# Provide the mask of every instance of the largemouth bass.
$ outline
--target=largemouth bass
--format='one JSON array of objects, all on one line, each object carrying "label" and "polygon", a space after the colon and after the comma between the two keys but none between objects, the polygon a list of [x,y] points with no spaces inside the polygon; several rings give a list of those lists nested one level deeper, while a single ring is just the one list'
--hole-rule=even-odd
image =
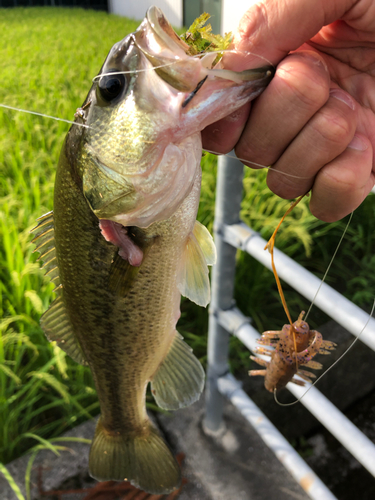
[{"label": "largemouth bass", "polygon": [[204,373],[200,364],[176,330],[181,294],[203,306],[208,304],[210,296],[207,266],[215,262],[215,249],[210,233],[196,220],[200,191],[201,130],[207,125],[232,112],[261,92],[272,78],[273,68],[265,67],[238,73],[220,69],[211,69],[212,55],[198,58],[187,55],[188,47],[175,33],[159,9],[152,6],[137,31],[113,46],[76,117],[76,122],[87,126],[72,126],[64,142],[57,170],[54,197],[54,212],[42,217],[35,231],[35,242],[48,274],[56,284],[57,298],[41,319],[41,325],[49,340],[54,341],[77,362],[90,365],[102,410],[90,451],[89,466],[91,475],[99,480],[126,480],[153,494],[169,493],[180,484],[180,469],[169,449],[146,414],[145,395],[149,382],[156,402],[163,409],[174,410],[189,405],[198,399],[204,384]]}]

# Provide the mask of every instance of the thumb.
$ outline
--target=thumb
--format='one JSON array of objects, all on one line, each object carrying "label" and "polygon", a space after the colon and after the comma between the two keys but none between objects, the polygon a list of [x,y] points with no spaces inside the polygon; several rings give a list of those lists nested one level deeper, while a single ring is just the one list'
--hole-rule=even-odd
[{"label": "thumb", "polygon": [[[343,17],[356,4],[367,4],[367,0],[263,0],[252,5],[242,18],[234,38],[233,47],[238,53],[228,53],[222,62],[224,67],[238,71],[244,70],[259,64],[258,55],[266,58],[274,64],[282,60],[290,51],[295,50],[318,33],[323,27]],[[247,55],[242,52],[253,52]]]}]

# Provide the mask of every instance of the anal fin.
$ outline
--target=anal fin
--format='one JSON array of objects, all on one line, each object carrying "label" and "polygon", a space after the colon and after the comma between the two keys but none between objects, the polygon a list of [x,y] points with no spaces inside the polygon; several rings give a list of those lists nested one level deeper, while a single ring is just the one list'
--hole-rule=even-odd
[{"label": "anal fin", "polygon": [[201,364],[194,355],[191,348],[184,342],[182,336],[176,331],[176,335],[172,343],[168,353],[161,365],[159,367],[151,382],[151,391],[158,406],[167,410],[176,410],[188,406],[198,400],[203,390],[205,377],[205,374]]}]

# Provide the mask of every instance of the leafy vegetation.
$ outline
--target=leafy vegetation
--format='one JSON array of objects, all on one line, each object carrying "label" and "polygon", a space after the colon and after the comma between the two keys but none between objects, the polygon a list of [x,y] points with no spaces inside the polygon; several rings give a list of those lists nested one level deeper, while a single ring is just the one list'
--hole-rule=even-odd
[{"label": "leafy vegetation", "polygon": [[207,13],[202,13],[187,30],[186,32],[181,35],[182,40],[188,44],[190,48],[188,54],[193,55],[208,52],[216,51],[220,52],[228,48],[233,37],[231,32],[227,33],[223,37],[219,34],[213,34],[211,24],[206,24],[211,16]]},{"label": "leafy vegetation", "polygon": [[[98,413],[99,408],[91,375],[88,369],[76,364],[54,345],[47,342],[39,326],[39,317],[53,299],[52,287],[39,268],[29,233],[37,217],[52,209],[54,176],[60,148],[69,125],[0,107],[0,462],[6,463],[34,445],[47,445],[43,440],[60,434],[72,426]],[[69,119],[82,102],[110,47],[136,28],[138,23],[99,12],[63,9],[35,8],[0,10],[1,53],[0,62],[0,103],[15,107]],[[355,214],[345,242],[329,276],[329,283],[366,308],[375,296],[374,257],[375,219],[375,197],[369,197]],[[283,225],[277,239],[278,247],[321,276],[327,265],[341,234],[345,223],[325,224],[318,221],[308,212],[307,200],[299,205]],[[238,255],[236,298],[243,312],[252,317],[259,330],[280,327],[285,321],[272,274],[248,256]],[[266,186],[266,172],[246,169],[241,217],[267,240],[289,203],[272,196]],[[179,329],[204,363],[206,352],[207,311],[184,300]],[[215,198],[216,158],[207,154],[203,159],[202,199],[198,219],[212,230]],[[248,351],[233,338],[231,357],[233,368],[243,374],[248,370]],[[290,289],[287,293],[288,302],[295,317],[306,303]],[[310,316],[318,322],[324,318],[316,312]]]}]

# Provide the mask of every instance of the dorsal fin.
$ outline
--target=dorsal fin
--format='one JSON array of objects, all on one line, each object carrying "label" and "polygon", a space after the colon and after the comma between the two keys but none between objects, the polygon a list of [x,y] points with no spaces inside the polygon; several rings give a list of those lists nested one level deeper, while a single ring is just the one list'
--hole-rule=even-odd
[{"label": "dorsal fin", "polygon": [[60,285],[55,248],[54,225],[53,212],[51,211],[37,219],[38,223],[31,231],[34,235],[32,241],[36,246],[33,252],[39,252],[40,254],[37,260],[42,260],[43,264],[42,269],[46,269],[46,276],[49,276],[56,286],[57,287]]},{"label": "dorsal fin", "polygon": [[30,231],[35,235],[32,241],[36,246],[34,252],[40,252],[38,259],[43,261],[42,269],[46,269],[46,276],[49,276],[56,286],[54,290],[57,295],[57,299],[52,303],[47,311],[42,316],[40,322],[41,326],[49,341],[56,341],[57,345],[69,355],[72,359],[81,364],[86,364],[81,346],[76,338],[67,312],[63,300],[63,288],[59,278],[59,272],[55,248],[54,224],[53,213],[52,211],[38,218],[38,225]]},{"label": "dorsal fin", "polygon": [[87,365],[81,346],[76,338],[68,315],[64,304],[62,296],[53,301],[49,308],[42,316],[40,322],[42,328],[46,336],[49,341],[55,341],[57,345],[75,361],[83,365]]}]

